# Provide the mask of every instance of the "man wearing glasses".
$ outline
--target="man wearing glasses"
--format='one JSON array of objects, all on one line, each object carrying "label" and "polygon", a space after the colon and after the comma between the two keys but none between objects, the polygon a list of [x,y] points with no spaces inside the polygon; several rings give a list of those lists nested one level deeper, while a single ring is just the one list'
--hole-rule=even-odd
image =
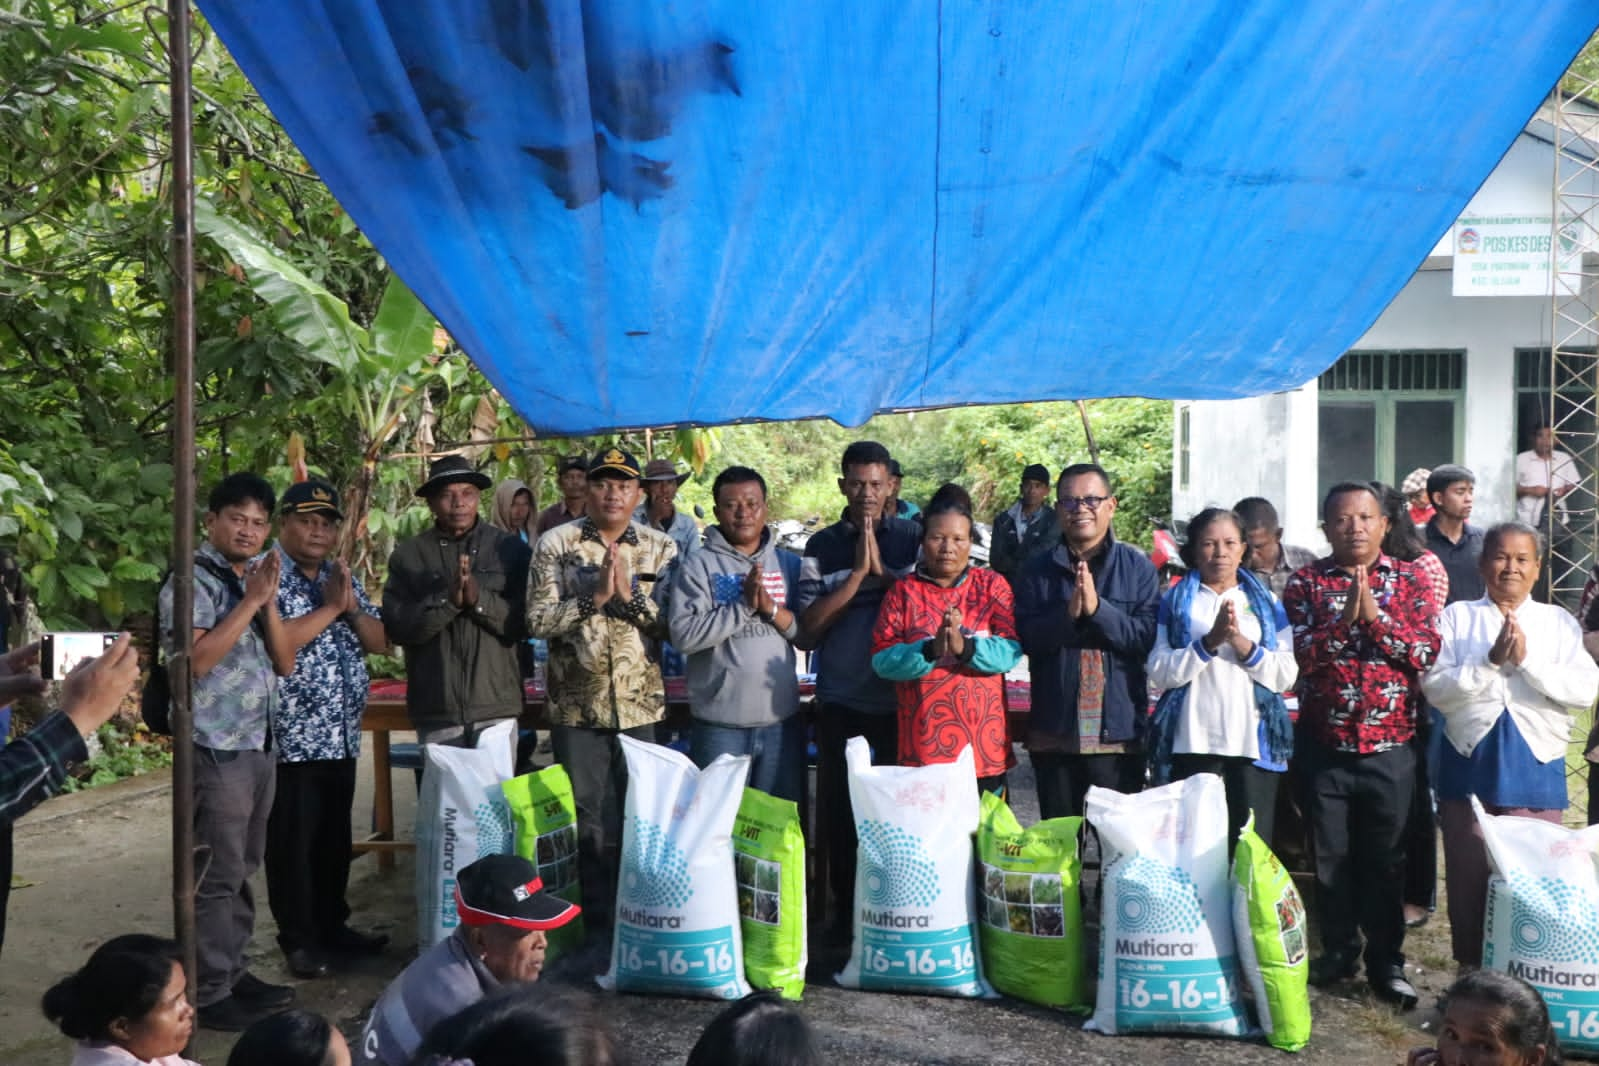
[{"label": "man wearing glasses", "polygon": [[1085,792],[1093,785],[1137,793],[1144,778],[1139,739],[1149,712],[1144,663],[1155,639],[1159,591],[1158,572],[1142,552],[1117,542],[1111,529],[1116,506],[1107,472],[1096,464],[1075,464],[1064,469],[1056,483],[1056,510],[1062,543],[1024,563],[1015,583],[1017,632],[1030,661],[1032,699],[1027,744],[1036,775],[1041,818],[1082,815]]}]

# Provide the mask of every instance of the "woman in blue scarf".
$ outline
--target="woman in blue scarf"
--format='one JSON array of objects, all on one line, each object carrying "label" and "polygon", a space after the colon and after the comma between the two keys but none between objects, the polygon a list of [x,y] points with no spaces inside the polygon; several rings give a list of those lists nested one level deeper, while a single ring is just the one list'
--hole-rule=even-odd
[{"label": "woman in blue scarf", "polygon": [[1267,586],[1242,566],[1246,548],[1240,519],[1231,511],[1211,507],[1191,519],[1181,555],[1190,570],[1161,600],[1155,644],[1146,663],[1151,683],[1164,690],[1151,723],[1151,759],[1155,785],[1201,773],[1215,773],[1224,780],[1231,827],[1235,835],[1253,808],[1256,831],[1270,843],[1278,782],[1292,752],[1292,729],[1281,693],[1294,685],[1298,672],[1291,631],[1282,607]]}]

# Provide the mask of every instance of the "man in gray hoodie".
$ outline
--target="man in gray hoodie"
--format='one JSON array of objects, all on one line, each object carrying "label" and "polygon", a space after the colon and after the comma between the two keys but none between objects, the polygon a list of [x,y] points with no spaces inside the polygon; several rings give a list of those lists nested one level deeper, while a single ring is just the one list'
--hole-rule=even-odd
[{"label": "man in gray hoodie", "polygon": [[691,757],[702,768],[723,752],[752,756],[749,786],[798,803],[803,795],[805,735],[798,711],[795,647],[804,647],[799,620],[791,607],[802,561],[796,554],[777,548],[767,524],[767,490],[763,477],[751,468],[735,466],[720,472],[713,484],[715,525],[706,528],[703,550],[681,557],[670,598],[669,619],[671,643],[685,655],[688,691],[693,719]]}]

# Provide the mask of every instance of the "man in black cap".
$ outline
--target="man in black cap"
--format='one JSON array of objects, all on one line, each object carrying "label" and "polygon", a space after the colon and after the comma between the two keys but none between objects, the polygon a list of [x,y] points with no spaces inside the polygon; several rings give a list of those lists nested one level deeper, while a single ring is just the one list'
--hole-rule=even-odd
[{"label": "man in black cap", "polygon": [[993,524],[993,536],[990,548],[990,568],[1008,578],[1012,578],[1028,558],[1051,551],[1059,541],[1060,531],[1055,509],[1047,505],[1051,483],[1049,470],[1043,464],[1032,464],[1025,467],[1021,475],[1020,494],[1017,502],[996,517]]},{"label": "man in black cap", "polygon": [[671,537],[631,520],[641,494],[639,465],[632,455],[615,446],[596,455],[588,467],[588,493],[584,520],[559,526],[540,538],[533,555],[528,595],[529,634],[551,642],[547,666],[548,714],[555,757],[570,775],[578,816],[580,874],[590,932],[602,932],[609,924],[615,893],[627,773],[618,738],[621,733],[652,743],[666,706],[662,674],[653,657],[653,643],[667,636],[666,585],[678,555]]},{"label": "man in black cap", "polygon": [[455,932],[418,957],[387,988],[374,1007],[352,1056],[355,1062],[406,1066],[431,1027],[507,985],[536,983],[542,970],[549,931],[566,925],[580,914],[579,907],[546,891],[534,865],[524,857],[492,854],[461,869],[454,891],[460,924]]},{"label": "man in black cap", "polygon": [[557,482],[562,498],[539,513],[536,524],[536,533],[540,536],[556,526],[581,519],[583,515],[587,491],[587,461],[583,455],[569,455],[560,458],[557,465]]},{"label": "man in black cap", "polygon": [[272,725],[278,749],[276,794],[267,828],[265,864],[269,900],[290,972],[301,979],[325,976],[334,955],[377,953],[388,939],[351,930],[346,894],[352,849],[351,812],[368,684],[364,655],[388,650],[383,623],[362,585],[343,562],[332,558],[343,517],[334,486],[312,479],[290,485],[280,500],[278,545],[281,575],[277,597],[285,640],[295,659],[293,673],[281,679]]},{"label": "man in black cap", "polygon": [[520,539],[479,519],[480,493],[492,483],[462,456],[446,456],[434,462],[417,495],[426,499],[436,524],[397,546],[390,559],[382,615],[389,639],[404,647],[408,681],[407,708],[420,742],[471,747],[482,730],[522,712],[524,697],[517,645],[524,636],[526,575],[531,551]]},{"label": "man in black cap", "polygon": [[888,499],[884,512],[887,516],[920,521],[921,508],[914,503],[901,498],[903,472],[899,460],[891,458],[888,463]]}]

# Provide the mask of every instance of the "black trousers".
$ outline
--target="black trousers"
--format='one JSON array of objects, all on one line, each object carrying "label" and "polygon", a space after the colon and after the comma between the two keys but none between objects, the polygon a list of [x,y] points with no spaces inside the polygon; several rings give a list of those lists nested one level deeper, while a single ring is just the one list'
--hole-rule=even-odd
[{"label": "black trousers", "polygon": [[13,823],[4,820],[0,825],[0,949],[3,949],[6,926],[6,915],[13,872]]},{"label": "black trousers", "polygon": [[270,909],[279,928],[278,940],[284,951],[319,948],[344,927],[351,913],[346,898],[352,850],[351,812],[356,782],[356,759],[338,759],[276,764],[277,789],[267,828],[265,867]]},{"label": "black trousers", "polygon": [[1301,733],[1297,759],[1303,776],[1304,803],[1315,854],[1316,899],[1323,950],[1353,958],[1360,952],[1360,934],[1365,936],[1364,956],[1368,977],[1381,978],[1403,967],[1404,917],[1403,841],[1414,789],[1414,754],[1408,746],[1365,755],[1333,751]]},{"label": "black trousers", "polygon": [[1434,808],[1427,754],[1432,727],[1429,707],[1423,705],[1419,709],[1416,733],[1410,744],[1415,760],[1414,785],[1404,838],[1405,868],[1404,903],[1431,911],[1436,906],[1438,845],[1438,823]]},{"label": "black trousers", "polygon": [[1142,753],[1082,755],[1052,752],[1031,752],[1030,757],[1035,773],[1041,819],[1083,815],[1085,794],[1092,785],[1130,794],[1143,791],[1145,763]]},{"label": "black trousers", "polygon": [[1278,784],[1283,775],[1260,768],[1249,758],[1202,754],[1173,754],[1171,774],[1173,781],[1182,780],[1203,773],[1212,773],[1222,778],[1225,790],[1229,821],[1228,854],[1234,850],[1238,834],[1253,809],[1255,820],[1255,833],[1271,847],[1273,841]]},{"label": "black trousers", "polygon": [[827,886],[831,891],[832,907],[825,912],[836,932],[846,928],[852,920],[858,841],[849,794],[845,747],[850,737],[864,736],[872,748],[873,765],[894,765],[897,761],[898,725],[895,713],[873,714],[838,705],[822,705],[818,711],[816,731],[818,748],[816,807],[827,871]]},{"label": "black trousers", "polygon": [[585,925],[591,934],[610,929],[615,906],[628,774],[619,738],[622,734],[652,744],[657,738],[657,726],[652,724],[623,731],[556,725],[550,731],[554,756],[570,776],[577,813],[579,874]]}]

